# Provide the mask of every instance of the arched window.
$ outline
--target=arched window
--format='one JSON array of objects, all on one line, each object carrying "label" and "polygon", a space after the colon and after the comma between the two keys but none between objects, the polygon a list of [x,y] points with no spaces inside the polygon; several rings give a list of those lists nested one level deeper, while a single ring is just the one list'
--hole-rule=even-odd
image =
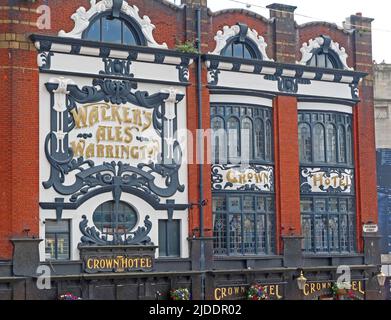
[{"label": "arched window", "polygon": [[[337,52],[332,49],[332,39],[328,36],[322,35],[311,42],[317,44],[317,46],[313,45],[312,48],[313,48],[311,52],[313,56],[305,63],[309,66],[317,67],[321,68],[338,69],[344,69],[344,64],[341,60],[340,56]],[[342,48],[341,51],[345,49]],[[345,53],[346,57],[347,59],[347,55]]]},{"label": "arched window", "polygon": [[312,162],[312,144],[311,129],[309,125],[304,123],[303,123],[299,125],[299,135],[300,161],[305,163],[306,162]]},{"label": "arched window", "polygon": [[327,137],[326,141],[327,145],[327,162],[330,163],[336,163],[337,161],[337,137],[336,130],[334,126],[334,125],[329,124],[327,127]]},{"label": "arched window", "polygon": [[247,117],[242,120],[242,132],[241,130],[242,138],[242,146],[241,150],[242,160],[249,161],[253,159],[253,141],[254,137],[252,121],[248,118]]},{"label": "arched window", "polygon": [[323,68],[338,69],[339,65],[336,59],[332,54],[328,53],[324,53],[323,50],[317,50],[307,64],[307,65],[315,67]]},{"label": "arched window", "polygon": [[317,162],[325,162],[326,159],[325,154],[325,131],[323,125],[322,125],[318,123],[314,127],[314,161]]},{"label": "arched window", "polygon": [[263,121],[260,119],[256,119],[255,124],[255,155],[256,159],[261,160],[265,160],[265,129]]},{"label": "arched window", "polygon": [[105,235],[113,235],[115,234],[120,235],[129,233],[137,225],[138,215],[135,209],[130,205],[124,202],[120,201],[117,208],[115,201],[110,201],[102,204],[94,211],[93,216],[93,221],[95,226]]},{"label": "arched window", "polygon": [[255,44],[250,43],[251,40],[247,40],[247,39],[241,42],[239,38],[240,37],[234,37],[236,38],[228,42],[228,44],[222,52],[222,55],[228,57],[232,57],[246,59],[261,59],[261,55],[260,54],[256,48]]},{"label": "arched window", "polygon": [[83,34],[83,39],[87,40],[105,42],[126,45],[146,45],[145,40],[140,28],[137,23],[133,22],[131,18],[121,13],[119,18],[113,18],[108,11],[95,17],[90,24],[90,25]]},{"label": "arched window", "polygon": [[228,121],[227,125],[228,133],[228,152],[229,160],[236,160],[239,158],[240,154],[240,126],[239,121],[237,118],[231,117]]},{"label": "arched window", "polygon": [[338,128],[338,162],[342,163],[346,163],[346,143],[345,130],[343,126],[341,124]]}]

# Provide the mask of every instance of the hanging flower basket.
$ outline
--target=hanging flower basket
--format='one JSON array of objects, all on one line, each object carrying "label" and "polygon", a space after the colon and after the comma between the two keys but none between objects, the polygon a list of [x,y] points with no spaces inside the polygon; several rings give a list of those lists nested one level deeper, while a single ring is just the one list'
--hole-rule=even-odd
[{"label": "hanging flower basket", "polygon": [[254,284],[248,289],[247,294],[247,300],[251,300],[255,301],[262,300],[270,300],[270,298],[265,289],[265,288],[260,285],[256,284]]},{"label": "hanging flower basket", "polygon": [[59,299],[60,300],[82,300],[81,298],[74,295],[70,293],[66,293],[66,294],[60,296]]},{"label": "hanging flower basket", "polygon": [[345,300],[354,299],[354,293],[352,289],[351,291],[351,285],[347,283],[335,283],[332,288],[333,297],[338,300]]},{"label": "hanging flower basket", "polygon": [[175,289],[170,291],[170,296],[171,300],[180,301],[191,300],[191,295],[189,289],[185,288],[178,288],[180,289]]}]

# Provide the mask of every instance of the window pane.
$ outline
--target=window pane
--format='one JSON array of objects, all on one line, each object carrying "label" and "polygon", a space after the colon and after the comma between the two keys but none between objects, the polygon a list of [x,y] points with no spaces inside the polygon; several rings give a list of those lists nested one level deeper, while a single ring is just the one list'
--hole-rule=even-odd
[{"label": "window pane", "polygon": [[234,43],[233,46],[233,56],[239,58],[243,58],[244,54],[243,49],[243,44],[241,43]]},{"label": "window pane", "polygon": [[116,43],[121,44],[122,40],[121,29],[121,24],[122,24],[121,20],[117,19],[110,20],[106,17],[102,17],[102,40],[103,42]]},{"label": "window pane", "polygon": [[327,128],[327,162],[330,163],[335,163],[337,162],[336,155],[336,130],[334,126],[332,125],[328,125]]},{"label": "window pane", "polygon": [[86,40],[97,41],[101,41],[101,19],[97,19],[90,27],[85,37]]},{"label": "window pane", "polygon": [[244,197],[243,206],[243,210],[246,212],[253,212],[255,208],[254,197]]},{"label": "window pane", "polygon": [[272,154],[272,126],[269,120],[266,123],[266,160],[271,161],[273,157]]},{"label": "window pane", "polygon": [[246,59],[250,59],[254,58],[248,46],[246,45],[244,45],[244,58]]},{"label": "window pane", "polygon": [[226,228],[226,224],[225,215],[221,214],[214,214],[213,227],[214,233],[213,235],[215,239],[214,240],[214,254],[219,255],[223,255],[227,254],[227,243],[226,239],[227,237]]},{"label": "window pane", "polygon": [[253,129],[251,120],[249,118],[245,118],[242,120],[241,141],[242,139],[241,144],[242,145],[241,152],[242,161],[246,161],[248,162],[253,159]]},{"label": "window pane", "polygon": [[309,252],[313,250],[313,225],[311,217],[306,215],[302,217],[302,223],[303,239],[304,237],[302,246],[303,250]]},{"label": "window pane", "polygon": [[212,134],[212,159],[213,163],[225,163],[226,161],[225,148],[226,143],[225,142],[225,137],[224,124],[223,120],[219,117],[216,117],[212,119],[211,127],[213,131]]},{"label": "window pane", "polygon": [[69,221],[67,220],[62,220],[57,222],[56,220],[46,220],[45,223],[45,229],[47,233],[51,233],[64,232],[66,233],[69,232]]},{"label": "window pane", "polygon": [[261,119],[257,119],[255,122],[255,140],[256,138],[255,145],[255,153],[256,159],[260,160],[264,160],[265,158],[265,130],[263,121]]},{"label": "window pane", "polygon": [[57,237],[57,260],[69,260],[70,256],[69,239],[69,234],[58,234]]},{"label": "window pane", "polygon": [[325,135],[324,128],[321,124],[317,124],[314,128],[314,161],[317,162],[325,162]]},{"label": "window pane", "polygon": [[339,153],[339,159],[338,159],[340,163],[346,163],[346,145],[345,134],[345,130],[343,126],[339,126],[338,129],[338,140],[339,150],[338,155]]},{"label": "window pane", "polygon": [[241,212],[241,198],[239,197],[229,197],[228,203],[229,205],[229,211],[232,212]]},{"label": "window pane", "polygon": [[228,46],[225,51],[224,56],[232,57],[233,56],[232,45],[232,44]]},{"label": "window pane", "polygon": [[180,255],[180,221],[178,220],[174,220],[170,221],[167,221],[168,226],[167,230],[168,232],[167,236],[168,240],[168,256],[177,257],[181,256]]},{"label": "window pane", "polygon": [[266,242],[266,216],[264,215],[259,215],[258,213],[257,218],[257,244],[258,252],[262,254],[265,254],[266,252],[267,243]]},{"label": "window pane", "polygon": [[126,23],[123,23],[123,44],[128,45],[138,45],[136,38],[132,30],[128,27]]},{"label": "window pane", "polygon": [[55,234],[50,234],[46,233],[45,238],[45,251],[47,259],[51,259],[55,260],[56,258],[56,247]]},{"label": "window pane", "polygon": [[166,231],[167,226],[166,221],[162,220],[159,220],[158,226],[159,240],[159,256],[166,256],[168,255],[167,238],[167,229]]},{"label": "window pane", "polygon": [[231,254],[235,255],[242,254],[242,234],[241,215],[239,214],[232,214],[230,215],[229,216],[229,232],[230,250],[230,254]]},{"label": "window pane", "polygon": [[328,223],[329,235],[330,250],[336,252],[340,251],[339,250],[339,234],[338,236],[339,221],[338,216],[331,216],[329,219]]},{"label": "window pane", "polygon": [[240,153],[240,145],[239,136],[240,138],[239,131],[239,122],[238,120],[234,118],[230,118],[227,125],[228,133],[228,153],[231,160],[236,159],[239,157]]},{"label": "window pane", "polygon": [[352,134],[352,128],[349,126],[347,130],[346,145],[347,145],[346,149],[347,153],[347,160],[348,164],[353,164],[353,150],[352,152],[353,147]]},{"label": "window pane", "polygon": [[244,216],[243,229],[244,235],[244,254],[255,254],[255,215],[253,214],[247,214],[245,215]]},{"label": "window pane", "polygon": [[159,220],[159,255],[163,257],[180,257],[180,220],[174,220],[170,221],[166,220]]},{"label": "window pane", "polygon": [[217,212],[226,211],[226,198],[224,197],[213,197],[213,212]]},{"label": "window pane", "polygon": [[313,203],[312,199],[302,199],[301,202],[301,212],[304,213],[312,213],[314,211],[313,208]]},{"label": "window pane", "polygon": [[299,145],[300,151],[299,149],[300,155],[300,161],[303,162],[312,162],[312,147],[311,130],[310,126],[307,124],[300,124],[299,129]]},{"label": "window pane", "polygon": [[315,221],[315,241],[316,251],[321,252],[327,252],[328,250],[328,241],[327,222],[327,218],[322,216],[316,216]]}]

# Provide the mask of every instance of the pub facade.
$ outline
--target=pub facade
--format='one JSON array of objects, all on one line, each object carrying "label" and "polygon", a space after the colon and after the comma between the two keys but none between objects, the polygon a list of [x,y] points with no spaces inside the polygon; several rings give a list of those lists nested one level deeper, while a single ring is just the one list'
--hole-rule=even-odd
[{"label": "pub facade", "polygon": [[[0,35],[3,118],[0,128],[3,136],[2,199],[0,235],[0,299],[56,299],[67,292],[84,299],[168,299],[171,290],[188,288],[193,299],[222,300],[245,299],[250,285],[261,284],[270,299],[333,299],[333,286],[346,269],[351,299],[382,299],[384,288],[379,280],[380,268],[379,238],[377,232],[376,160],[374,135],[373,76],[371,50],[371,19],[358,14],[349,17],[343,28],[322,21],[299,25],[293,20],[296,7],[279,4],[269,5],[270,19],[249,11],[233,9],[211,12],[205,0],[185,0],[178,6],[164,0],[130,0],[52,1],[50,5],[51,29],[40,29],[33,23],[45,9],[42,2],[15,1],[0,8],[9,21]],[[49,286],[40,288],[43,276],[50,277]]]}]

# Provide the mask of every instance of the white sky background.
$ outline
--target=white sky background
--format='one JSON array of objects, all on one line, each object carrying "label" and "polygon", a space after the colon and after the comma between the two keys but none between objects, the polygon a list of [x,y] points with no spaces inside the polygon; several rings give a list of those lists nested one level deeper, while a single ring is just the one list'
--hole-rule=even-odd
[{"label": "white sky background", "polygon": [[[239,0],[248,3],[266,7],[267,5],[275,2],[297,6],[296,13],[315,18],[309,18],[298,16],[295,17],[296,21],[300,24],[312,21],[328,21],[342,26],[342,22],[349,16],[358,12],[362,12],[363,16],[376,19],[372,24],[373,30],[373,58],[379,63],[384,60],[391,64],[391,0],[374,0],[370,1],[366,0],[329,0],[325,1],[313,0],[279,0],[275,1],[271,0]],[[249,9],[244,5],[233,2],[229,0],[208,0],[208,7],[213,11],[230,8],[243,8],[254,11],[268,18],[269,18],[269,10],[256,7],[253,6]],[[180,4],[180,0],[170,0],[176,4]]]}]

